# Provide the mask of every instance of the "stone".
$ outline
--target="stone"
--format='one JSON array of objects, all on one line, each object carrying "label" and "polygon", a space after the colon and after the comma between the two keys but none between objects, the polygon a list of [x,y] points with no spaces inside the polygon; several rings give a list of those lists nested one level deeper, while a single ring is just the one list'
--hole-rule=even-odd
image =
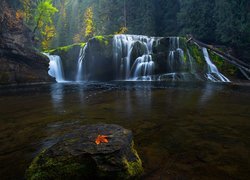
[{"label": "stone", "polygon": [[[26,172],[26,178],[29,179],[99,179],[138,179],[143,172],[142,163],[135,149],[131,131],[117,125],[105,124],[99,124],[97,125],[85,125],[77,128],[71,133],[67,134],[57,143],[51,147],[42,151],[33,161]],[[98,135],[104,135],[108,136],[108,143],[100,143],[98,146],[95,142]]]},{"label": "stone", "polygon": [[0,21],[1,23],[0,30],[0,84],[11,84],[28,83],[51,82],[56,81],[48,75],[49,59],[34,49],[35,42],[33,40],[33,34],[22,22],[17,20],[14,12],[9,6],[9,2],[5,1],[1,1],[0,10]]}]

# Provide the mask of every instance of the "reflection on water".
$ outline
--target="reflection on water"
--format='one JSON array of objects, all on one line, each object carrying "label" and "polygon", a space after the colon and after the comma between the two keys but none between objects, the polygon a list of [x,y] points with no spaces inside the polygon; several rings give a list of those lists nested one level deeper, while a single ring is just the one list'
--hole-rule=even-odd
[{"label": "reflection on water", "polygon": [[135,88],[136,102],[138,107],[143,107],[146,113],[147,112],[151,110],[151,85],[149,84],[145,84],[147,85],[140,86]]},{"label": "reflection on water", "polygon": [[[216,87],[211,83],[207,83],[203,89],[201,96],[200,95],[199,105],[203,107],[206,106],[207,102],[211,99],[214,94],[215,93],[222,90],[223,87],[221,86]],[[215,90],[216,88],[216,92]]]},{"label": "reflection on water", "polygon": [[51,96],[51,100],[53,107],[56,112],[60,113],[64,112],[63,102],[64,98],[64,84],[60,83],[54,83],[56,84],[51,84],[51,90],[50,92]]},{"label": "reflection on water", "polygon": [[121,125],[133,131],[135,144],[142,159],[145,172],[143,179],[239,179],[248,179],[250,170],[250,146],[249,142],[250,132],[250,126],[249,122],[250,116],[250,87],[233,86],[221,84],[203,83],[199,84],[185,83],[134,82],[92,83],[75,84],[71,83],[15,87],[0,89],[0,179],[20,179],[34,156],[43,149],[52,145],[58,141],[62,135],[73,130],[78,126],[85,124],[104,123],[112,123]]}]

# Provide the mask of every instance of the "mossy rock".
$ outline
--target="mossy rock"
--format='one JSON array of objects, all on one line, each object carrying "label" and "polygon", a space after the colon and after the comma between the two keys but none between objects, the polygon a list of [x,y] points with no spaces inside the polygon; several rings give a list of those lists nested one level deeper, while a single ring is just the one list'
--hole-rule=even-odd
[{"label": "mossy rock", "polygon": [[208,52],[209,52],[210,57],[213,62],[217,67],[220,71],[220,72],[226,76],[232,77],[232,76],[236,77],[237,75],[237,68],[234,66],[225,61],[224,59],[213,52],[214,51],[209,50]]},{"label": "mossy rock", "polygon": [[[43,151],[33,160],[26,172],[26,178],[30,180],[55,179],[139,179],[143,171],[142,163],[134,147],[134,143],[132,139],[132,132],[117,125],[99,124],[101,125],[90,125],[82,126],[74,130],[73,133],[65,135],[62,140],[50,148]],[[102,143],[98,145],[95,143],[95,139],[99,134],[108,136],[108,143]]]}]

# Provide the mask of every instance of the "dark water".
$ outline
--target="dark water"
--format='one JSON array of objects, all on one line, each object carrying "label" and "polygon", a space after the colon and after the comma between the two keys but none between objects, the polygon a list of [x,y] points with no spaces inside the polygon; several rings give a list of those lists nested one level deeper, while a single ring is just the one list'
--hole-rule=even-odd
[{"label": "dark water", "polygon": [[25,171],[34,156],[44,148],[48,147],[55,143],[60,135],[71,130],[72,126],[84,124],[103,123],[113,123],[121,125],[133,131],[135,143],[142,160],[145,171],[143,179],[250,179],[250,86],[242,86],[207,83],[203,84],[185,83],[149,83],[117,82],[113,83],[62,84],[36,85],[17,87],[0,88],[0,179],[22,179]]}]

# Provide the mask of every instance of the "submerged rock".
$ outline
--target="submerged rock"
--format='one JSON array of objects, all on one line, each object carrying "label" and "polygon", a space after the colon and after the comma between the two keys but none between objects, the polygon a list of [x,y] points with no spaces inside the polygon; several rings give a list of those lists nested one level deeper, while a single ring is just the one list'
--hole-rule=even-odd
[{"label": "submerged rock", "polygon": [[[134,143],[132,139],[132,132],[117,125],[112,125],[102,124],[100,125],[88,125],[82,126],[77,129],[74,129],[74,132],[65,136],[62,140],[50,148],[43,151],[34,159],[26,173],[26,178],[29,179],[103,179],[134,179],[139,178],[143,171],[142,163],[134,147]],[[98,135],[107,135],[108,143],[101,143],[97,145],[95,141]]]}]

